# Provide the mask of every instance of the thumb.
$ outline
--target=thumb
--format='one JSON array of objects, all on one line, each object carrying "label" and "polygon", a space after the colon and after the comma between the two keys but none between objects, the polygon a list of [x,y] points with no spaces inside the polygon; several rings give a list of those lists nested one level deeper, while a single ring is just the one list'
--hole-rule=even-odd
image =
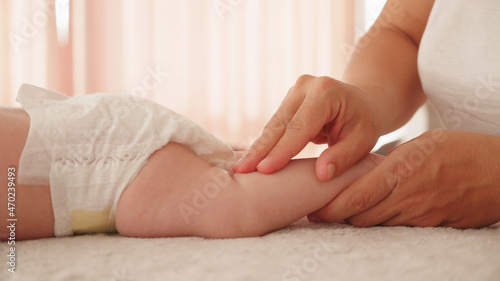
[{"label": "thumb", "polygon": [[319,180],[323,181],[327,181],[342,173],[352,166],[368,154],[371,150],[376,142],[363,133],[352,132],[338,142],[321,153],[316,162],[316,174]]}]

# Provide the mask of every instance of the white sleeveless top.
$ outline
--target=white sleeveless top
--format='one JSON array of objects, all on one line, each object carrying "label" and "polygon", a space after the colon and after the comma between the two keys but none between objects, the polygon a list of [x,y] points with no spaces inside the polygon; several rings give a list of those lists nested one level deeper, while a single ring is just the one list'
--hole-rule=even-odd
[{"label": "white sleeveless top", "polygon": [[419,49],[418,58],[419,73],[424,91],[438,112],[444,127],[448,129],[479,132],[500,136],[500,0],[436,0],[431,12]]}]

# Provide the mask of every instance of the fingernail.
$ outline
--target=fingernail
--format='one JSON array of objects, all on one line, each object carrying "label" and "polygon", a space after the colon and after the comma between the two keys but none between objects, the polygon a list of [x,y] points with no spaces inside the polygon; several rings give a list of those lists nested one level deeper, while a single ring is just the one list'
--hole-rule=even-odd
[{"label": "fingernail", "polygon": [[335,168],[334,164],[331,163],[327,165],[328,175],[328,180],[332,179],[334,175],[335,169]]},{"label": "fingernail", "polygon": [[246,156],[244,155],[239,159],[238,160],[235,165],[238,166],[243,165],[246,160]]},{"label": "fingernail", "polygon": [[266,158],[261,161],[257,166],[258,167],[262,167],[266,165],[267,165],[267,162],[268,164],[270,160],[268,160],[270,159],[266,157]]},{"label": "fingernail", "polygon": [[238,173],[240,172],[243,165],[245,161],[245,159],[244,158],[240,158],[233,166],[233,171],[234,173]]},{"label": "fingernail", "polygon": [[314,222],[319,223],[317,222],[322,222],[322,220],[317,217],[310,215],[307,216],[307,217],[310,222]]}]

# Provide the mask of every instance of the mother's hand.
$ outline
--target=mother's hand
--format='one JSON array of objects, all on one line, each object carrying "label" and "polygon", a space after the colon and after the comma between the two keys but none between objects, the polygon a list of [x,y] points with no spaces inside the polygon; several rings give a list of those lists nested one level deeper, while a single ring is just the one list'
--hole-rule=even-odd
[{"label": "mother's hand", "polygon": [[477,133],[441,130],[432,130],[394,149],[381,164],[347,188],[330,203],[311,216],[324,221],[333,222],[344,220],[353,225],[360,226],[386,225],[431,226],[448,226],[460,228],[479,227],[487,226],[500,221],[500,137]]},{"label": "mother's hand", "polygon": [[234,171],[238,173],[251,172],[257,170],[263,173],[272,173],[282,168],[311,141],[318,143],[328,143],[329,147],[319,157],[316,163],[316,174],[320,180],[325,181],[343,172],[369,153],[375,144],[380,134],[380,123],[377,118],[373,104],[360,89],[328,77],[318,77],[303,75],[290,90],[280,107],[268,123],[262,134],[254,143],[247,153],[234,167]]}]

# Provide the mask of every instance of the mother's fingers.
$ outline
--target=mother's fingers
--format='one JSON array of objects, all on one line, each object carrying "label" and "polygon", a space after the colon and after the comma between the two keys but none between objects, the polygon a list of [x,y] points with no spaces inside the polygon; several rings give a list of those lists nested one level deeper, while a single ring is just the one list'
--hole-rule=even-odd
[{"label": "mother's fingers", "polygon": [[406,226],[427,227],[432,226],[432,227],[436,226],[443,225],[444,219],[434,214],[423,214],[420,216],[410,216],[404,213],[399,213],[399,214],[383,222],[379,223],[380,225],[387,226]]},{"label": "mother's fingers", "polygon": [[300,107],[287,125],[284,133],[268,154],[266,158],[257,167],[259,172],[266,173],[272,173],[284,167],[289,162],[291,158],[298,154],[322,129],[324,125],[328,122],[332,114],[330,106],[320,103],[316,100],[306,97]]},{"label": "mother's fingers", "polygon": [[287,125],[293,117],[300,106],[304,98],[292,87],[276,112],[267,124],[259,138],[254,142],[248,151],[233,167],[234,172],[239,173],[246,173],[255,171],[257,166],[278,142],[285,132]]},{"label": "mother's fingers", "polygon": [[352,225],[360,227],[365,227],[383,224],[391,219],[400,215],[401,210],[397,208],[398,204],[397,199],[395,199],[394,193],[391,193],[381,200],[381,201],[365,211],[345,219],[345,221]]},{"label": "mother's fingers", "polygon": [[373,170],[360,178],[344,190],[326,206],[311,215],[327,222],[338,222],[354,216],[367,210],[386,198],[393,190],[397,183],[397,177],[392,176],[390,165],[386,159]]},{"label": "mother's fingers", "polygon": [[316,173],[319,180],[326,181],[342,173],[351,167],[370,152],[376,140],[369,139],[369,135],[364,128],[358,126],[358,127],[348,133],[329,148],[322,152],[316,163]]}]

